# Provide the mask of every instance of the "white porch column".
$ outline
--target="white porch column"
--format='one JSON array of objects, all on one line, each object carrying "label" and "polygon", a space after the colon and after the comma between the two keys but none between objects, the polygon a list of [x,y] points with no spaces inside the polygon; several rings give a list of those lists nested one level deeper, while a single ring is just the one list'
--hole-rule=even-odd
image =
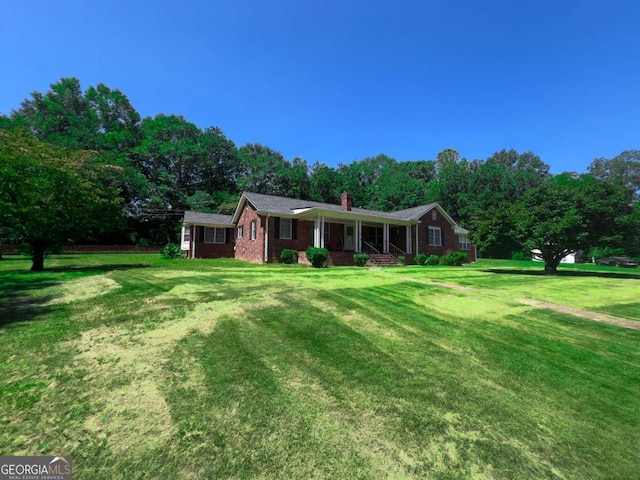
[{"label": "white porch column", "polygon": [[320,247],[320,237],[321,239],[320,232],[320,217],[316,217],[315,221],[314,222],[314,237],[313,246],[316,248]]},{"label": "white porch column", "polygon": [[406,235],[406,253],[411,255],[412,251],[412,244],[411,231],[411,227],[412,226],[408,225],[404,228],[406,228],[406,232],[405,237]]},{"label": "white porch column", "polygon": [[319,248],[324,248],[324,228],[325,220],[323,216],[320,216],[315,219],[314,230],[314,247]]},{"label": "white porch column", "polygon": [[383,227],[383,253],[389,253],[389,224],[384,222]]},{"label": "white porch column", "polygon": [[355,233],[355,252],[359,253],[360,252],[362,251],[362,224],[361,220],[356,220]]},{"label": "white porch column", "polygon": [[192,245],[191,250],[191,257],[192,259],[196,258],[196,252],[197,226],[195,225],[189,228],[191,228],[190,236],[191,234],[191,241]]},{"label": "white porch column", "polygon": [[416,228],[415,235],[416,254],[420,253],[419,250],[419,224],[416,224],[415,227]]}]

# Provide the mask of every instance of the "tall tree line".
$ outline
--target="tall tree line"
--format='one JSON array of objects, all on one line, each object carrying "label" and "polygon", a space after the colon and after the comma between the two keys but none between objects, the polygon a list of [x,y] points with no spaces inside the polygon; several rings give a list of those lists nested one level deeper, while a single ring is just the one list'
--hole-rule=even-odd
[{"label": "tall tree line", "polygon": [[[123,213],[116,228],[99,234],[94,240],[106,242],[126,242],[162,244],[176,239],[183,211],[189,209],[217,213],[232,212],[241,191],[249,191],[338,204],[341,191],[350,191],[355,206],[379,210],[397,210],[437,201],[462,225],[470,230],[485,256],[507,257],[528,247],[517,235],[510,235],[507,220],[514,216],[508,209],[550,180],[549,166],[533,153],[502,149],[486,159],[465,159],[454,149],[445,149],[434,159],[400,161],[383,154],[332,167],[324,163],[309,164],[302,158],[287,159],[267,146],[253,143],[238,147],[217,126],[201,129],[181,116],[160,114],[142,119],[123,92],[101,84],[83,91],[77,78],[62,78],[45,93],[35,92],[10,114],[0,116],[0,130],[28,130],[38,141],[75,151],[92,151],[91,161],[98,166],[109,166],[110,184],[120,192]],[[637,196],[640,189],[640,151],[626,151],[612,159],[595,159],[588,172],[601,181],[623,185]]]}]

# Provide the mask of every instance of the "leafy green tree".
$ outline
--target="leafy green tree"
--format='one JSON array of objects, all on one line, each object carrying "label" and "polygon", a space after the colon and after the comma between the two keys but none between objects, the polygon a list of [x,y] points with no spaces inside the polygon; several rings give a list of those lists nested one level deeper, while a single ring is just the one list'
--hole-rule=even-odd
[{"label": "leafy green tree", "polygon": [[637,200],[640,193],[640,150],[628,150],[623,152],[611,159],[599,158],[593,161],[588,168],[589,172],[597,178],[609,181],[615,181],[620,182],[633,192]]},{"label": "leafy green tree", "polygon": [[368,189],[368,194],[370,198],[369,206],[377,210],[388,211],[399,210],[429,203],[428,189],[429,167],[434,167],[433,163],[421,162],[398,162],[394,161],[383,164],[374,183]]},{"label": "leafy green tree", "polygon": [[20,117],[25,120],[36,137],[45,142],[77,150],[96,148],[96,138],[99,128],[99,121],[97,115],[90,108],[89,104],[82,91],[79,80],[75,78],[62,78],[59,82],[52,84],[50,90],[45,94],[38,92],[33,92],[30,99],[23,101],[19,110],[13,113],[14,118]]},{"label": "leafy green tree", "polygon": [[97,130],[90,144],[83,148],[92,148],[102,151],[111,151],[129,154],[140,142],[142,137],[141,118],[139,114],[130,103],[128,98],[119,90],[113,90],[101,83],[94,87],[88,87],[85,96],[87,108],[97,120]]},{"label": "leafy green tree", "polygon": [[539,249],[545,264],[544,269],[546,274],[555,274],[561,260],[570,253],[580,250],[587,250],[592,246],[618,246],[623,240],[628,227],[624,218],[631,213],[631,193],[623,187],[596,179],[588,174],[575,179],[563,174],[552,178],[540,186],[527,192],[519,202],[513,207],[512,214],[516,234],[528,249]]},{"label": "leafy green tree", "polygon": [[450,165],[457,164],[461,160],[459,152],[455,149],[451,148],[447,148],[438,153],[436,160],[436,167],[438,174],[446,167]]},{"label": "leafy green tree", "polygon": [[450,149],[439,154],[437,162],[437,179],[434,179],[428,186],[428,196],[442,205],[453,218],[462,223],[469,219],[465,215],[467,193],[469,192],[469,185],[471,173],[471,163],[464,158],[454,161],[459,158],[455,150]]},{"label": "leafy green tree", "polygon": [[376,192],[378,182],[384,170],[391,168],[396,162],[394,159],[384,154],[380,154],[374,157],[368,157],[362,160],[353,162],[349,164],[339,164],[338,171],[343,181],[343,189],[351,193],[354,205],[361,206],[368,208],[376,208],[378,204],[373,197]]},{"label": "leafy green tree", "polygon": [[233,141],[227,139],[222,130],[217,127],[208,127],[198,138],[198,143],[204,149],[205,153],[202,164],[200,165],[201,171],[199,175],[200,182],[197,188],[212,195],[215,195],[221,192],[234,195],[238,192],[235,181],[239,167],[239,161],[238,150]]},{"label": "leafy green tree", "polygon": [[140,116],[123,93],[118,90],[113,90],[103,84],[88,89],[84,94],[78,78],[63,78],[52,85],[47,93],[33,92],[30,99],[23,101],[20,108],[12,113],[12,121],[27,124],[35,136],[45,142],[74,149],[87,149],[128,153],[139,143],[141,136],[141,121]]},{"label": "leafy green tree", "polygon": [[308,199],[310,194],[310,184],[308,174],[308,166],[305,160],[296,157],[292,162],[287,161],[280,153],[260,144],[247,144],[239,149],[239,166],[236,183],[239,190],[265,194]]},{"label": "leafy green tree", "polygon": [[[437,178],[430,182],[428,197],[439,201],[448,212],[459,222],[471,230],[482,254],[494,257],[509,258],[514,251],[520,251],[524,248],[512,236],[502,235],[500,225],[495,224],[495,216],[504,208],[518,201],[528,191],[545,182],[549,177],[549,167],[530,151],[520,154],[514,150],[503,150],[495,153],[485,161],[477,160],[469,161],[460,157],[454,149],[448,149],[438,155]],[[504,221],[503,215],[498,216]]]},{"label": "leafy green tree", "polygon": [[339,203],[344,181],[341,174],[337,170],[322,163],[317,162],[312,165],[309,176],[310,186],[310,199],[315,201],[327,203]]},{"label": "leafy green tree", "polygon": [[482,256],[492,258],[510,258],[513,252],[523,252],[528,249],[523,245],[524,241],[519,237],[514,220],[514,216],[513,205],[505,205],[497,207],[491,207],[486,213],[486,215],[480,216],[472,220],[471,236],[475,245]]},{"label": "leafy green tree", "polygon": [[7,232],[11,241],[27,245],[32,256],[32,270],[37,271],[44,269],[44,257],[46,252],[87,236],[89,232],[107,232],[117,223],[122,211],[118,192],[111,187],[104,168],[95,168],[90,161],[91,153],[84,151],[72,151],[41,142],[24,131],[9,132],[0,130],[0,230]]},{"label": "leafy green tree", "polygon": [[296,156],[291,162],[285,161],[280,167],[277,173],[276,190],[279,195],[291,198],[309,199],[310,193],[309,167],[306,160]]},{"label": "leafy green tree", "polygon": [[152,190],[149,198],[146,199],[150,210],[155,210],[167,212],[183,209],[186,205],[186,198],[198,190],[202,181],[202,174],[201,167],[205,161],[206,151],[198,142],[201,132],[198,127],[179,116],[159,114],[154,118],[144,118],[143,123],[143,141],[134,151],[136,165],[149,182]]},{"label": "leafy green tree", "polygon": [[239,149],[239,166],[236,181],[239,190],[265,194],[276,194],[277,189],[276,172],[281,170],[285,161],[284,157],[278,152],[267,147],[256,143],[257,144],[247,144]]}]

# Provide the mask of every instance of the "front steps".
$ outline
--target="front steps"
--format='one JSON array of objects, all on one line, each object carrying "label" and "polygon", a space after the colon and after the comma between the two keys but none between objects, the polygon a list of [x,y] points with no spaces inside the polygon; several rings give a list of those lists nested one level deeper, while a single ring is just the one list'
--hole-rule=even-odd
[{"label": "front steps", "polygon": [[399,266],[400,264],[397,259],[397,258],[390,254],[386,254],[380,253],[382,254],[369,254],[370,261],[372,266],[378,266],[382,267],[393,266]]}]

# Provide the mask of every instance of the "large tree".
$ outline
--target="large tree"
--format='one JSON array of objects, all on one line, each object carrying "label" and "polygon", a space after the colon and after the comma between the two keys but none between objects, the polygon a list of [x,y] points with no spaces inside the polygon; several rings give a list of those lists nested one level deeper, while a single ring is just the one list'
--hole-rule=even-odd
[{"label": "large tree", "polygon": [[637,199],[640,194],[640,150],[628,150],[622,152],[612,159],[598,158],[591,163],[588,168],[590,173],[596,177],[604,180],[621,182],[623,184],[633,192]]},{"label": "large tree", "polygon": [[113,175],[105,175],[109,169],[117,171],[118,167],[95,167],[91,160],[92,152],[73,151],[41,142],[25,131],[15,131],[11,132],[0,130],[0,228],[11,241],[27,246],[32,256],[32,271],[43,270],[45,253],[81,238],[85,238],[92,232],[108,231],[117,223],[122,211],[117,190],[110,185]]},{"label": "large tree", "polygon": [[238,190],[273,195],[309,199],[310,187],[307,162],[303,159],[298,157],[291,162],[285,160],[281,153],[260,144],[247,144],[240,148],[238,153],[239,161],[236,183]]},{"label": "large tree", "polygon": [[141,121],[140,116],[123,93],[116,89],[112,89],[101,83],[95,87],[91,86],[83,93],[79,79],[71,77],[61,79],[50,86],[50,90],[45,93],[33,92],[30,98],[23,101],[19,109],[12,113],[12,121],[26,124],[37,138],[50,144],[78,149],[87,149],[128,153],[139,143],[141,136]]},{"label": "large tree", "polygon": [[317,162],[311,166],[309,177],[310,183],[310,199],[315,201],[327,203],[340,203],[340,195],[344,187],[344,182],[341,174],[335,169],[323,163]]},{"label": "large tree", "polygon": [[538,187],[527,192],[523,197],[512,209],[512,218],[514,225],[514,232],[529,249],[536,249],[540,251],[544,264],[545,273],[554,274],[561,260],[569,254],[581,250],[587,250],[592,246],[619,246],[624,240],[628,227],[627,219],[631,213],[631,192],[620,185],[596,179],[588,174],[576,178],[566,175],[560,175],[552,178]]}]

